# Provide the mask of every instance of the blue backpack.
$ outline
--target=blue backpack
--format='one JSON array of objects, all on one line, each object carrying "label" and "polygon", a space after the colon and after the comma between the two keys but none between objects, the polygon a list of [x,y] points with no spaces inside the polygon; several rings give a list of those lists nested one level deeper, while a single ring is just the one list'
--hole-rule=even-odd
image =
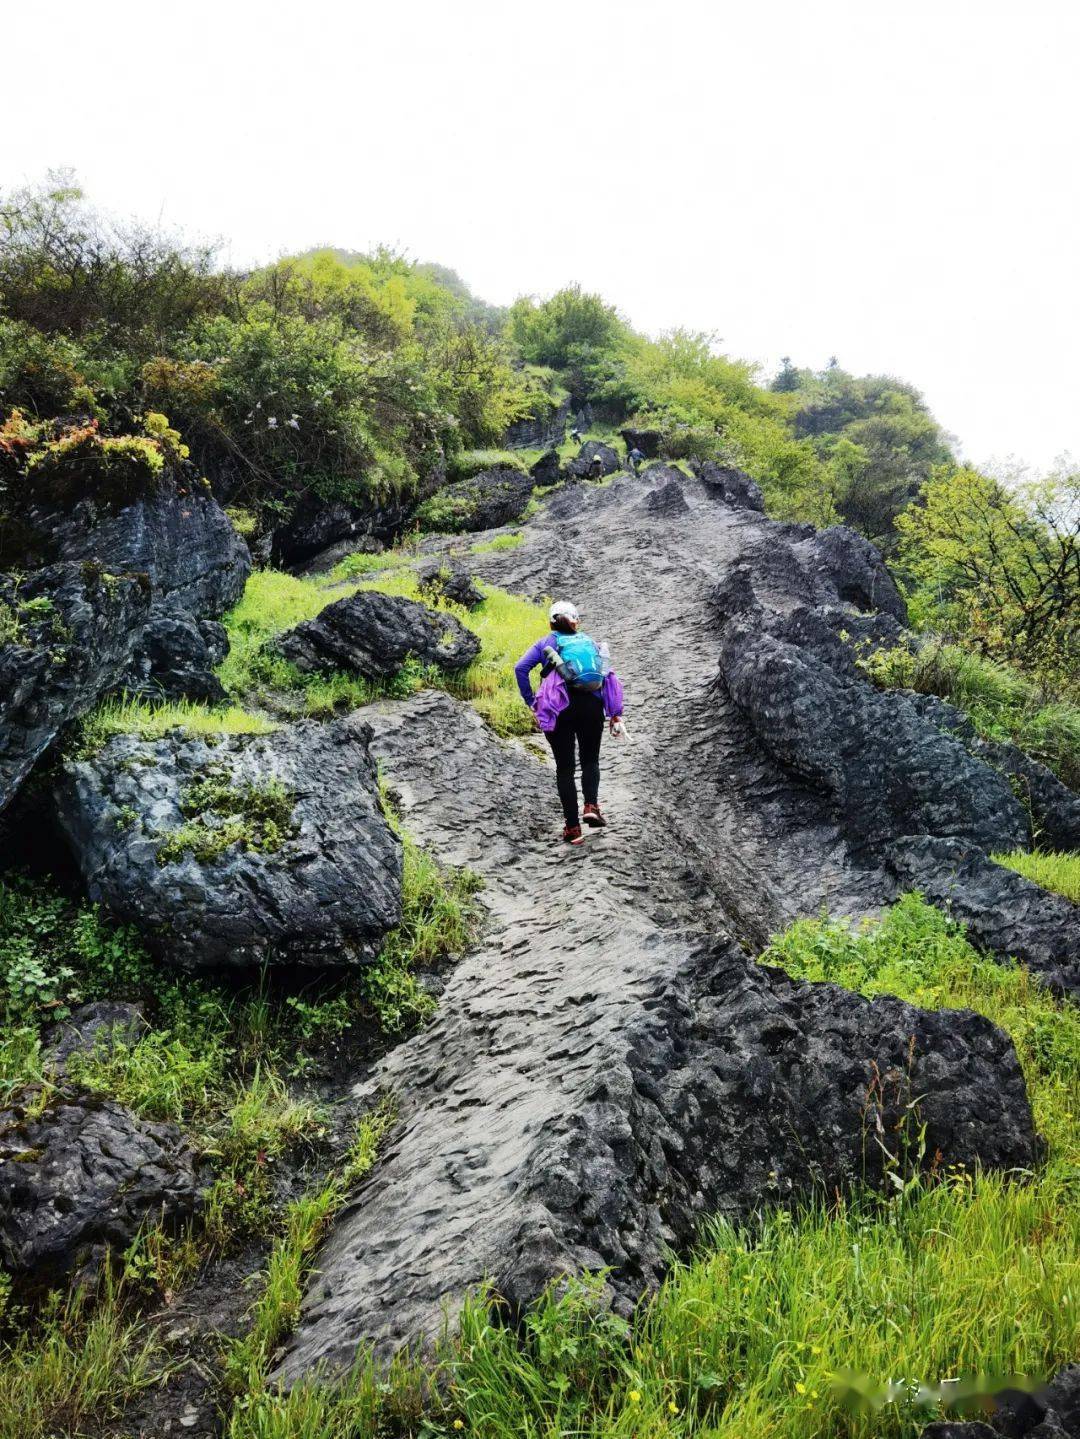
[{"label": "blue backpack", "polygon": [[560,672],[567,683],[578,690],[597,691],[602,688],[604,675],[602,658],[598,647],[591,637],[584,633],[556,634],[556,649],[562,664]]}]

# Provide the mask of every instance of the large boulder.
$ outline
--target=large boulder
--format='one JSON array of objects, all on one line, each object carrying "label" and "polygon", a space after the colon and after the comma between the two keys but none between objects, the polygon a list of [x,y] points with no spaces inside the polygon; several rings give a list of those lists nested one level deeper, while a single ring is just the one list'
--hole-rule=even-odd
[{"label": "large boulder", "polygon": [[534,485],[533,478],[521,469],[507,465],[500,465],[444,486],[427,500],[417,511],[417,519],[431,530],[457,532],[485,530],[512,523],[521,517],[529,503]]},{"label": "large boulder", "polygon": [[57,559],[96,562],[112,572],[138,572],[148,576],[155,611],[216,617],[239,599],[251,568],[250,553],[205,483],[190,483],[170,476],[148,495],[118,510],[88,498],[69,508],[34,508],[32,521]]},{"label": "large boulder", "polygon": [[662,437],[662,433],[659,429],[649,428],[624,427],[620,431],[628,452],[636,447],[648,459],[659,459]]},{"label": "large boulder", "polygon": [[615,450],[610,446],[594,440],[589,440],[582,445],[577,457],[567,463],[567,473],[578,479],[587,479],[592,477],[596,468],[595,461],[600,460],[600,471],[604,476],[615,473],[622,468],[622,464]]},{"label": "large boulder", "polygon": [[504,434],[503,445],[506,449],[531,448],[560,443],[564,438],[571,408],[570,397],[558,404],[549,406],[540,414],[524,418],[510,425]]},{"label": "large boulder", "polygon": [[547,487],[556,484],[560,478],[561,466],[561,460],[557,449],[548,449],[539,458],[530,468],[529,472],[535,486],[540,487]]},{"label": "large boulder", "polygon": [[61,1092],[42,1106],[40,1094],[33,1090],[8,1103],[0,1112],[0,1262],[22,1283],[37,1290],[52,1287],[71,1278],[92,1278],[109,1249],[124,1250],[147,1223],[179,1222],[194,1212],[198,1190],[196,1160],[191,1148],[174,1125],[141,1120],[115,1101],[82,1093]]},{"label": "large boulder", "polygon": [[765,508],[762,491],[755,481],[744,472],[734,467],[722,465],[709,461],[699,467],[699,477],[711,494],[725,503],[737,508],[751,509],[763,513]]},{"label": "large boulder", "polygon": [[327,724],[305,721],[265,736],[230,736],[215,743],[177,731],[151,743],[126,734],[111,740],[98,755],[67,764],[56,793],[60,820],[91,897],[140,928],[153,949],[186,968],[275,964],[333,967],[370,963],[386,934],[401,918],[401,849],[381,810],[367,727],[353,718]]},{"label": "large boulder", "polygon": [[398,672],[409,658],[450,671],[466,668],[480,652],[480,640],[452,615],[430,609],[419,602],[374,591],[362,591],[327,606],[319,615],[282,635],[277,642],[277,651],[305,672],[345,669],[372,679],[386,678]]},{"label": "large boulder", "polygon": [[157,699],[186,699],[209,704],[221,704],[227,699],[226,691],[213,670],[229,652],[229,640],[224,626],[212,619],[195,619],[187,615],[163,612],[153,616],[140,637],[131,667],[122,680],[122,687],[129,695]]},{"label": "large boulder", "polygon": [[116,1001],[95,1001],[78,1006],[68,1017],[53,1024],[46,1035],[42,1053],[51,1071],[61,1075],[66,1074],[70,1059],[110,1051],[119,1045],[130,1049],[149,1028],[142,1004]]},{"label": "large boulder", "polygon": [[143,577],[108,573],[94,563],[52,565],[22,580],[0,575],[0,810],[6,806],[37,760],[66,724],[86,713],[102,695],[115,686],[130,663],[135,644],[150,611],[150,591]]}]

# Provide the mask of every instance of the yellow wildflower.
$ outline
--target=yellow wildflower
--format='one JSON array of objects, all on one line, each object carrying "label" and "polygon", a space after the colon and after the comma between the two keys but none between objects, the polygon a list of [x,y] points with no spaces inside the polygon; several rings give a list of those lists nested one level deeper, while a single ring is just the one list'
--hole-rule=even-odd
[{"label": "yellow wildflower", "polygon": [[630,1390],[628,1396],[629,1402],[632,1404],[636,1404],[640,1403],[642,1397],[640,1391],[634,1390]]}]

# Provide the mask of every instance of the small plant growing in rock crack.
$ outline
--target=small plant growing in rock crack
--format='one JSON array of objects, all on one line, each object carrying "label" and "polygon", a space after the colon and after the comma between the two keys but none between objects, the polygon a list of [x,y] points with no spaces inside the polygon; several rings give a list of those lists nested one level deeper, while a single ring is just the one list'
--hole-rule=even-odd
[{"label": "small plant growing in rock crack", "polygon": [[157,862],[162,866],[176,862],[189,852],[198,863],[210,863],[233,845],[262,854],[275,853],[300,830],[292,818],[296,795],[278,779],[235,784],[222,766],[213,766],[185,788],[179,806],[187,822],[169,834],[157,850]]}]

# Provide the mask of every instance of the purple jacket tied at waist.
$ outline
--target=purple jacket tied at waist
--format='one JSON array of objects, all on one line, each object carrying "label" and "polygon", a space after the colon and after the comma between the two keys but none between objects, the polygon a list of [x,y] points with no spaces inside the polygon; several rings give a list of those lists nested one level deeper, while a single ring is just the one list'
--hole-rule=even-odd
[{"label": "purple jacket tied at waist", "polygon": [[[535,712],[540,727],[546,734],[554,730],[558,716],[569,703],[569,694],[565,681],[553,668],[545,664],[543,651],[546,647],[555,648],[557,636],[551,634],[536,642],[515,665],[515,675],[522,698]],[[624,695],[622,686],[615,672],[609,672],[604,678],[600,696],[603,701],[605,715],[610,718],[623,714]],[[530,681],[531,670],[542,665],[542,680],[538,694],[534,696]]]}]

